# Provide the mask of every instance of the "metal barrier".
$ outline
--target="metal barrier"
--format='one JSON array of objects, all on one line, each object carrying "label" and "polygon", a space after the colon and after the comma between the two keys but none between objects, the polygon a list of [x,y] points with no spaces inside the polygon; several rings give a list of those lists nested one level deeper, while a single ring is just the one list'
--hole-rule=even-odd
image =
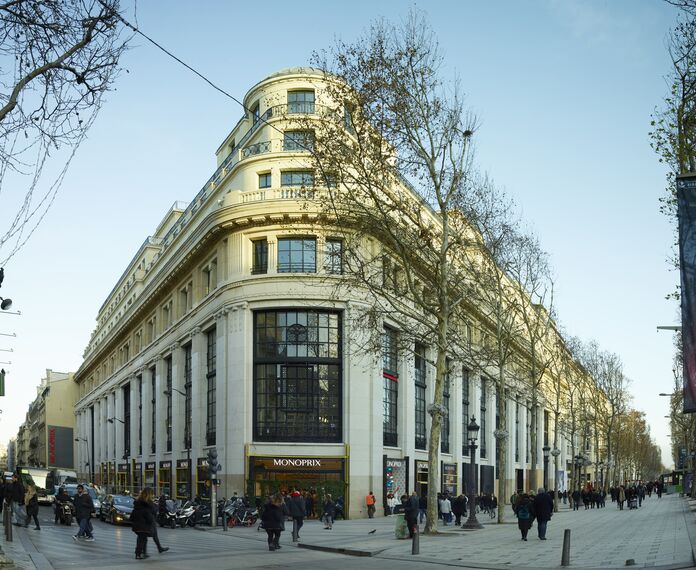
[{"label": "metal barrier", "polygon": [[11,504],[6,502],[5,501],[3,512],[3,522],[5,529],[5,537],[6,541],[10,542],[14,541],[12,536],[13,532],[11,521]]}]

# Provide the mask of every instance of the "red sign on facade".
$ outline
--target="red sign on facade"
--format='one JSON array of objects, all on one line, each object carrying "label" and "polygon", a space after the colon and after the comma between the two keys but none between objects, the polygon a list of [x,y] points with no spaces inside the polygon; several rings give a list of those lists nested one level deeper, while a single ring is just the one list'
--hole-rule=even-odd
[{"label": "red sign on facade", "polygon": [[55,428],[49,427],[48,431],[49,447],[49,465],[56,465],[56,432]]}]

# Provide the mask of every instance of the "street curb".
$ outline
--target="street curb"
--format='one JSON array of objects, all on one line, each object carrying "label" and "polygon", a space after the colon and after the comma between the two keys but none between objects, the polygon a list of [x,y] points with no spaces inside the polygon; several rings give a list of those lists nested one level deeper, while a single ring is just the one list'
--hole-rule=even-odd
[{"label": "street curb", "polygon": [[343,547],[336,547],[324,546],[302,543],[298,543],[297,547],[315,551],[328,552],[360,557],[372,557],[377,555],[387,549],[383,549],[372,551],[362,550]]}]

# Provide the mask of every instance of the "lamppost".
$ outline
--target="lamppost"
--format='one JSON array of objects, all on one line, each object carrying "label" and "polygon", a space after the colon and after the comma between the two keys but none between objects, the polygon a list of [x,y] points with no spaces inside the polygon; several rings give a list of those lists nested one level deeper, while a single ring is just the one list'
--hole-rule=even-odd
[{"label": "lamppost", "polygon": [[544,488],[547,492],[549,487],[548,482],[548,468],[550,448],[547,444],[542,449],[543,454],[544,468]]},{"label": "lamppost", "polygon": [[599,467],[600,471],[600,481],[599,479],[600,485],[600,490],[604,491],[604,465],[605,465],[603,461],[599,461],[597,465]]},{"label": "lamppost", "polygon": [[476,423],[474,415],[467,426],[469,445],[470,473],[469,497],[468,506],[469,513],[468,520],[462,526],[463,529],[470,530],[482,529],[483,527],[478,521],[475,514],[476,510],[477,476],[476,478],[476,450],[478,447],[476,443],[480,426]]},{"label": "lamppost", "polygon": [[[192,481],[191,450],[191,437],[188,417],[186,417],[185,422],[184,445],[185,445],[187,454],[188,476],[188,490],[189,500],[192,500]],[[172,387],[171,390],[164,390],[163,394],[166,396],[171,397],[173,391],[186,398],[187,394],[181,391],[176,388]]]},{"label": "lamppost", "polygon": [[76,442],[81,442],[79,441],[85,442],[87,449],[87,460],[86,465],[88,468],[88,474],[91,484],[94,479],[93,468],[91,460],[89,442],[87,438],[76,437],[74,440]]},{"label": "lamppost", "polygon": [[575,456],[573,462],[575,467],[576,477],[576,485],[577,491],[581,489],[580,479],[581,477],[581,467],[585,458],[580,454]]}]

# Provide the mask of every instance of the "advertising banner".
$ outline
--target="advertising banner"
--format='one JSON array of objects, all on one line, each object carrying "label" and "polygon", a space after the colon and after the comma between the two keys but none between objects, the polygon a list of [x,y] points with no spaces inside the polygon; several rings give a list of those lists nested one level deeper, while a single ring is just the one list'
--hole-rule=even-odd
[{"label": "advertising banner", "polygon": [[691,413],[696,412],[696,238],[696,175],[680,175],[676,179],[677,189],[679,229],[679,247],[681,290],[682,338],[683,358],[683,413]]}]

